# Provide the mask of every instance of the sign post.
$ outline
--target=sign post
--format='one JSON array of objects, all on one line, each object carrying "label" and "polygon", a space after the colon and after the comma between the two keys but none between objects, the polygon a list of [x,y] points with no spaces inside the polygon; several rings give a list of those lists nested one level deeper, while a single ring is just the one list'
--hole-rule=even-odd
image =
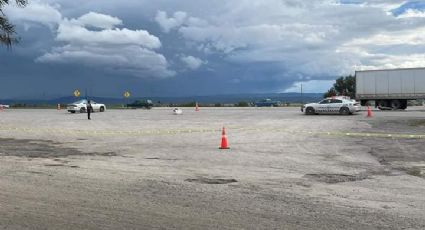
[{"label": "sign post", "polygon": [[76,89],[73,94],[74,94],[74,96],[78,98],[79,96],[80,98],[81,92],[77,89]]},{"label": "sign post", "polygon": [[123,107],[127,107],[128,102],[127,98],[128,99],[131,95],[129,91],[125,91],[123,95],[125,99],[125,106]]}]

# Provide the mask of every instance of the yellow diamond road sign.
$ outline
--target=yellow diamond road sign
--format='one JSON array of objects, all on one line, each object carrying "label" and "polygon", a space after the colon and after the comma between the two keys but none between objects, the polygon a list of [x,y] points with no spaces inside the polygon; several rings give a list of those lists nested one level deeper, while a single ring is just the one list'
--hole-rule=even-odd
[{"label": "yellow diamond road sign", "polygon": [[79,90],[78,89],[74,91],[74,95],[75,97],[79,97],[81,94]]},{"label": "yellow diamond road sign", "polygon": [[130,98],[130,93],[131,92],[128,91],[124,92],[124,97],[128,98],[129,96]]}]

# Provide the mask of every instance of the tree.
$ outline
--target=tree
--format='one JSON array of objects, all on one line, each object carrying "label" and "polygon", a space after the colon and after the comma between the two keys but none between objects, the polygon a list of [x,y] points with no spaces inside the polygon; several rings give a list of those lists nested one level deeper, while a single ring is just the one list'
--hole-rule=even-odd
[{"label": "tree", "polygon": [[239,107],[249,107],[249,106],[248,102],[244,101],[241,101],[237,103],[236,106]]},{"label": "tree", "polygon": [[[14,25],[11,24],[7,18],[3,11],[4,6],[9,5],[11,1],[9,0],[0,0],[0,44],[5,45],[10,48],[12,44],[18,42],[18,38],[15,36],[16,34]],[[17,6],[19,7],[23,7],[27,5],[27,0],[15,0]]]},{"label": "tree", "polygon": [[324,95],[324,97],[341,96],[348,96],[351,98],[355,98],[355,77],[351,75],[347,76],[343,76],[335,80],[337,81],[333,84],[333,85]]},{"label": "tree", "polygon": [[336,96],[337,94],[334,87],[332,87],[324,94],[324,98]]}]

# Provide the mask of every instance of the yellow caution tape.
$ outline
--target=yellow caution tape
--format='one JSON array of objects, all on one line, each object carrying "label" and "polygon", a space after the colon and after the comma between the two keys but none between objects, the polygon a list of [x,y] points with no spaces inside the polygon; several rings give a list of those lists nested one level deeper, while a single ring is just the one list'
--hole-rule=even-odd
[{"label": "yellow caution tape", "polygon": [[[208,133],[221,132],[221,129],[166,129],[144,130],[70,130],[60,129],[44,128],[34,129],[28,128],[8,127],[0,126],[0,131],[12,131],[28,133],[48,133],[53,134],[57,133],[70,135],[75,134],[79,135],[102,136],[143,136],[166,135],[188,134],[197,133]],[[330,136],[363,137],[388,138],[397,139],[421,139],[425,138],[425,134],[414,134],[392,133],[388,133],[350,132],[338,131],[332,132],[328,131],[324,132],[317,132],[306,130],[280,129],[274,128],[255,128],[233,127],[229,127],[228,130],[252,132],[253,131],[257,132],[264,131],[281,132],[297,134],[320,135]]]}]

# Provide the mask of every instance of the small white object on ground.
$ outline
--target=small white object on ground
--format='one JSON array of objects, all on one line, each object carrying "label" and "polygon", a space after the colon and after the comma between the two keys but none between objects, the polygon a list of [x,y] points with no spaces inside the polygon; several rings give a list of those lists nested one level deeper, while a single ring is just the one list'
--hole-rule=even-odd
[{"label": "small white object on ground", "polygon": [[176,115],[181,115],[183,113],[182,109],[178,108],[174,108],[173,110],[173,114]]}]

